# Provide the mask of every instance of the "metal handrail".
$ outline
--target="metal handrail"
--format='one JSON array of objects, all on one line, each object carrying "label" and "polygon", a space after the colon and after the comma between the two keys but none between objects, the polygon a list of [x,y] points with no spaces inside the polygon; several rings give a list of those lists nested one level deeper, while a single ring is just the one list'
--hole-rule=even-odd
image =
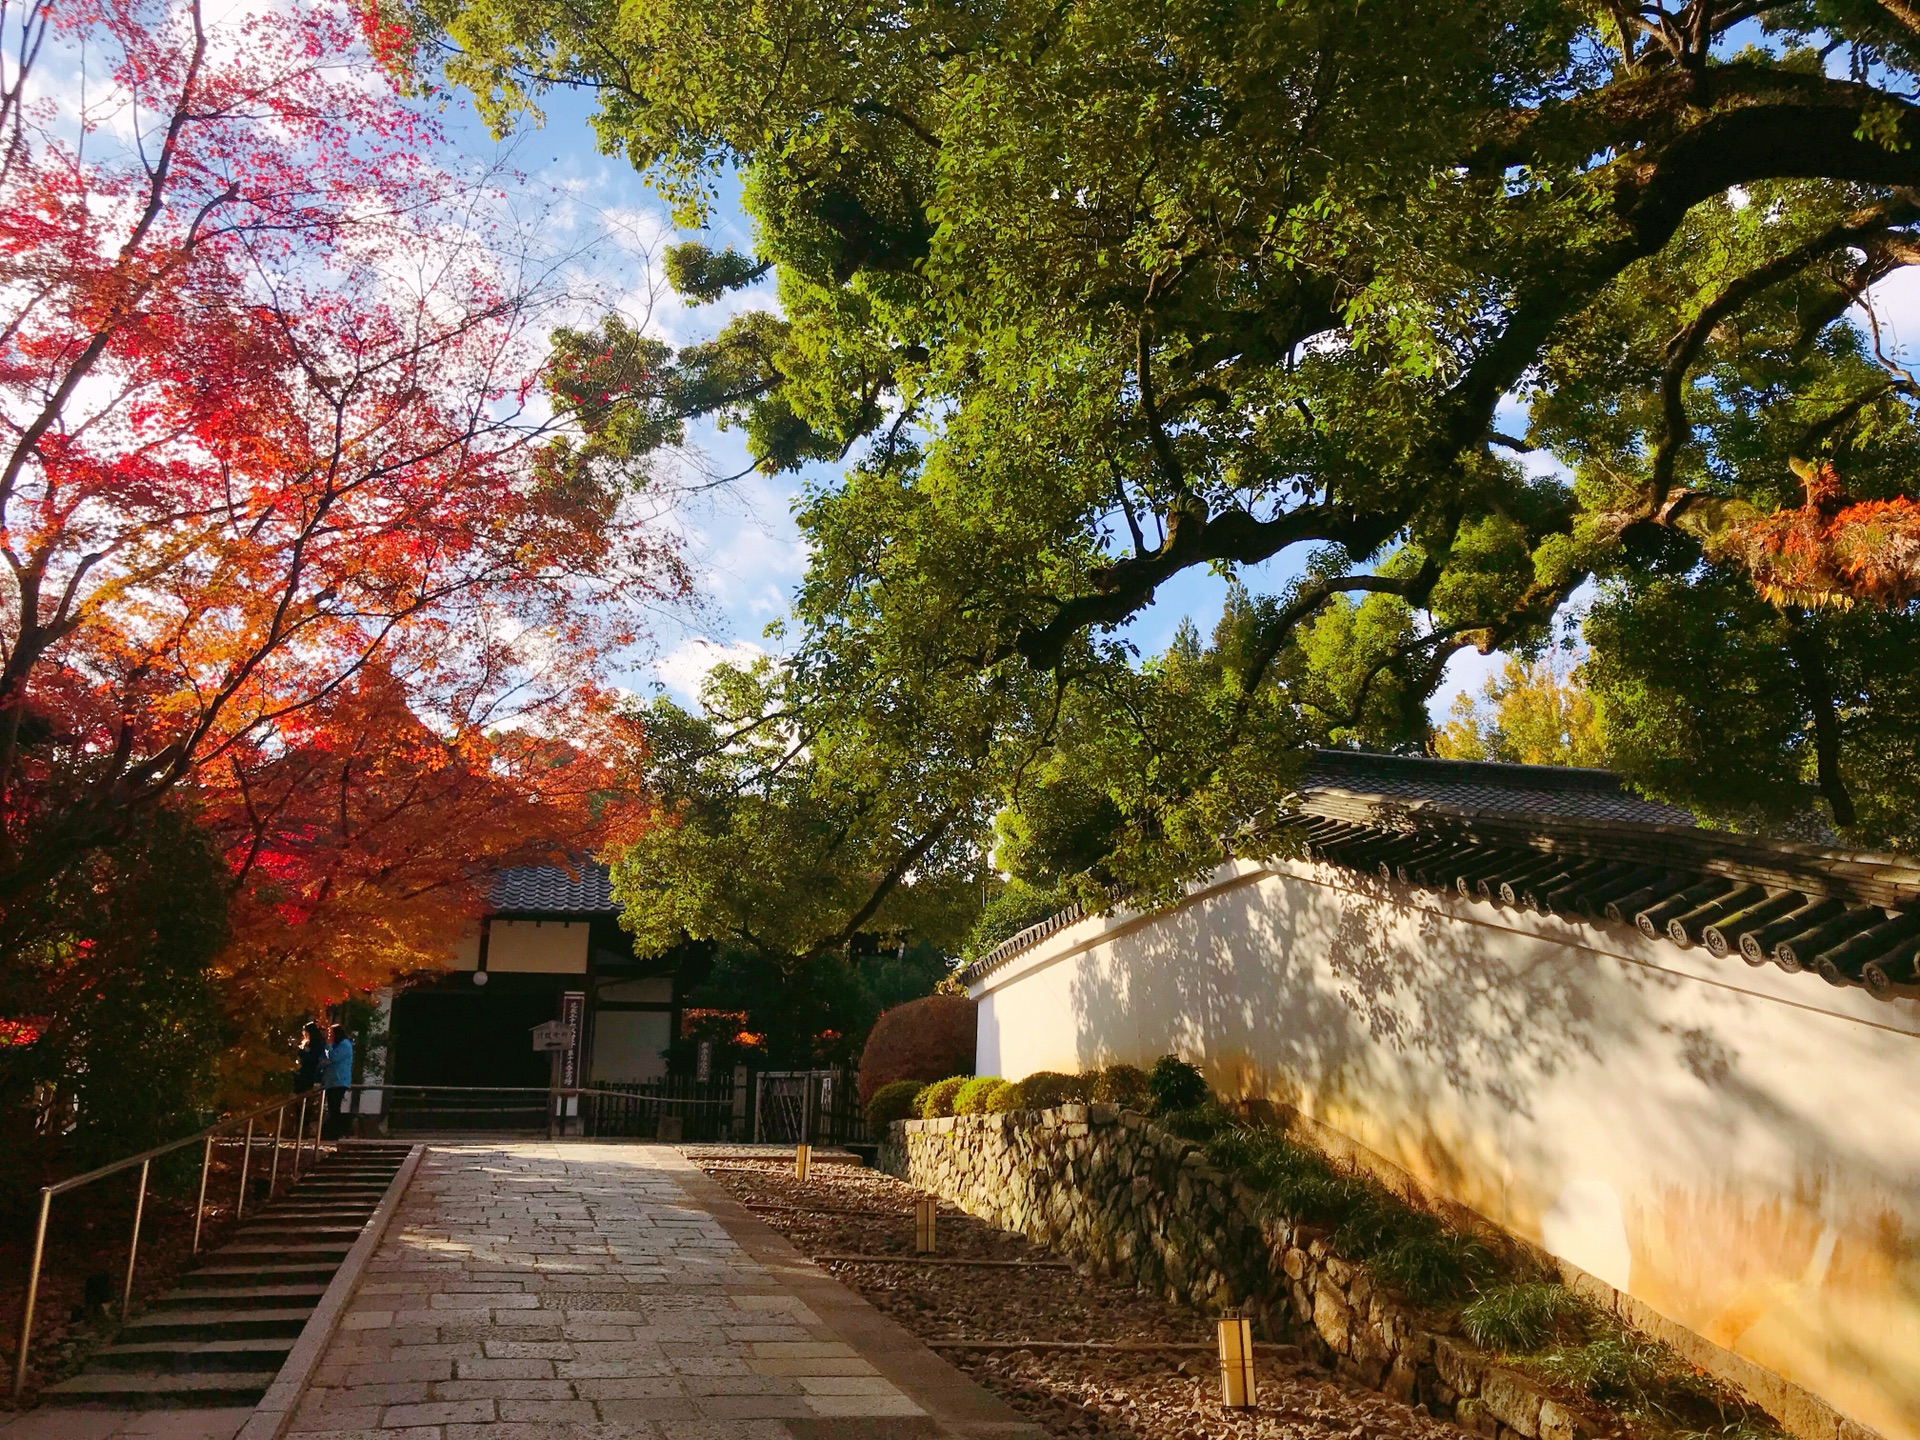
[{"label": "metal handrail", "polygon": [[256,1121],[271,1111],[277,1114],[268,1199],[276,1192],[286,1110],[299,1102],[291,1176],[297,1179],[307,1139],[305,1121],[309,1102],[318,1099],[313,1145],[317,1156],[325,1114],[324,1087],[317,1087],[227,1118],[199,1132],[42,1188],[20,1329],[12,1395],[17,1401],[25,1389],[31,1336],[52,1197],[139,1166],[140,1178],[120,1309],[123,1322],[130,1306],[151,1161],[199,1142],[204,1146],[194,1225],[193,1252],[199,1252],[213,1142],[219,1133],[244,1123],[246,1130],[235,1216],[243,1215]]}]

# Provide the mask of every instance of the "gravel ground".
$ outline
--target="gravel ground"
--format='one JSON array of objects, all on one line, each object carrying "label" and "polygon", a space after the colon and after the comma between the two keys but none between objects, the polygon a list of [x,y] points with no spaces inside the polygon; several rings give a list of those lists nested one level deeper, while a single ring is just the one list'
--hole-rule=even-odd
[{"label": "gravel ground", "polygon": [[[1227,1436],[1280,1440],[1461,1440],[1464,1431],[1305,1363],[1291,1347],[1275,1347],[1258,1355],[1259,1407],[1246,1412],[1223,1409],[1211,1319],[1144,1293],[1067,1269],[889,1265],[823,1261],[835,1276],[923,1339],[1078,1340],[1202,1343],[1207,1351],[1130,1352],[940,1349],[941,1354],[1054,1435],[1115,1440],[1204,1440]],[[793,1179],[791,1160],[757,1161],[692,1152],[689,1156],[808,1256],[912,1254],[914,1189],[882,1173],[852,1165],[815,1163],[806,1185]],[[941,1203],[937,1249],[942,1256],[1015,1260],[1063,1259]]]}]

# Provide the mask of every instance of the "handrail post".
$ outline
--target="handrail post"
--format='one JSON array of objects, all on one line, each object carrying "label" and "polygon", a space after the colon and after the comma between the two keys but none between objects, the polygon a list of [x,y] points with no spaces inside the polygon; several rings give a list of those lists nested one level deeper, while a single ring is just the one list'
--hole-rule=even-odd
[{"label": "handrail post", "polygon": [[17,1401],[24,1392],[28,1370],[29,1348],[48,1223],[52,1187],[43,1187],[22,1315],[19,1344],[12,1391],[13,1398]]},{"label": "handrail post", "polygon": [[251,1154],[255,1125],[254,1120],[249,1119],[246,1127],[240,1171],[235,1214],[236,1220],[243,1215],[246,1196]]},{"label": "handrail post", "polygon": [[324,1137],[324,1124],[326,1116],[326,1095],[323,1089],[317,1097],[313,1153],[314,1161],[317,1165],[320,1157],[320,1150]]},{"label": "handrail post", "polygon": [[304,1125],[308,1102],[308,1097],[304,1092],[300,1098],[300,1107],[296,1127],[296,1145],[292,1163],[292,1178],[296,1184],[300,1173],[305,1139]]},{"label": "handrail post", "polygon": [[205,1199],[207,1188],[213,1142],[213,1134],[208,1134],[205,1138],[203,1146],[203,1162],[196,1205],[192,1253],[198,1254],[200,1247]]},{"label": "handrail post", "polygon": [[281,1145],[286,1105],[284,1101],[276,1112],[276,1126],[272,1162],[270,1172],[268,1199],[270,1201],[274,1198],[277,1188],[277,1178],[280,1161]]},{"label": "handrail post", "polygon": [[121,1318],[123,1322],[127,1319],[134,1281],[137,1256],[151,1161],[142,1162],[122,1299]]}]

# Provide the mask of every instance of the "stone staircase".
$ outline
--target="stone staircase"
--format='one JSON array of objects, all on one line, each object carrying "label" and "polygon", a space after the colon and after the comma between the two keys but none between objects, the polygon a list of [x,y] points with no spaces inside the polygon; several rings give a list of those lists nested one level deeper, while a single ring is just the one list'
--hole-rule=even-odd
[{"label": "stone staircase", "polygon": [[202,1264],[120,1329],[114,1344],[95,1352],[84,1372],[42,1391],[43,1403],[140,1409],[252,1405],[263,1397],[364,1224],[387,1193],[411,1146],[351,1141],[317,1163],[293,1187],[248,1216],[223,1248],[205,1254]]}]

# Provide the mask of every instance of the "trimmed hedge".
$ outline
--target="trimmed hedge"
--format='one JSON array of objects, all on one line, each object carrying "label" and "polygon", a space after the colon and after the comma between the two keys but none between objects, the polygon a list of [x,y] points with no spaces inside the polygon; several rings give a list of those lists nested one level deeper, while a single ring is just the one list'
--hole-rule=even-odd
[{"label": "trimmed hedge", "polygon": [[[915,1098],[905,1112],[887,1115],[887,1122],[873,1121],[876,1132],[893,1119],[922,1118],[1048,1109],[1070,1103],[1099,1103],[1156,1114],[1184,1111],[1204,1102],[1209,1092],[1200,1071],[1171,1055],[1158,1060],[1151,1074],[1135,1066],[1122,1064],[1076,1074],[1040,1070],[1015,1083],[993,1076],[949,1075],[930,1085],[915,1087]],[[885,1090],[902,1094],[909,1082],[896,1082]]]},{"label": "trimmed hedge", "polygon": [[1000,1114],[1013,1112],[1022,1108],[1020,1089],[1017,1085],[1001,1080],[991,1089],[985,1098],[983,1109],[984,1113]]},{"label": "trimmed hedge", "polygon": [[955,1075],[937,1081],[920,1090],[915,1103],[920,1118],[927,1119],[951,1116],[955,1113],[954,1104],[959,1092],[969,1083],[971,1076]]},{"label": "trimmed hedge", "polygon": [[1093,1076],[1083,1074],[1071,1075],[1060,1072],[1035,1071],[1017,1083],[1021,1098],[1020,1109],[1049,1109],[1065,1103],[1084,1103],[1089,1097]]},{"label": "trimmed hedge", "polygon": [[1103,1068],[1095,1073],[1090,1088],[1090,1097],[1092,1101],[1138,1111],[1145,1109],[1151,1097],[1148,1073],[1136,1066],[1121,1064]]},{"label": "trimmed hedge", "polygon": [[1210,1088],[1203,1074],[1196,1067],[1169,1053],[1157,1059],[1147,1078],[1153,1108],[1156,1113],[1165,1114],[1188,1110],[1204,1104],[1210,1097]]},{"label": "trimmed hedge", "polygon": [[858,1083],[859,1098],[864,1107],[884,1085],[910,1079],[924,1085],[947,1076],[973,1073],[976,1038],[976,1003],[962,995],[937,994],[914,1000],[885,1011],[873,1025],[860,1059]]},{"label": "trimmed hedge", "polygon": [[915,1102],[920,1091],[924,1088],[919,1081],[899,1080],[888,1083],[875,1091],[866,1108],[869,1135],[876,1135],[885,1130],[892,1122],[915,1117]]},{"label": "trimmed hedge", "polygon": [[997,1090],[1006,1083],[998,1076],[980,1076],[969,1081],[956,1093],[953,1103],[953,1110],[956,1115],[964,1115],[988,1113],[988,1102]]}]

